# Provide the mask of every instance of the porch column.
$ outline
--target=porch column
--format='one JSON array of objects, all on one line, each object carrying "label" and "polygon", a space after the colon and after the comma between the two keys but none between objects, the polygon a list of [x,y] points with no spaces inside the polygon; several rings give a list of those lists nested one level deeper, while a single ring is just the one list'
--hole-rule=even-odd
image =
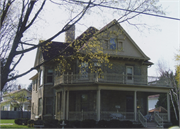
[{"label": "porch column", "polygon": [[66,120],[68,120],[69,107],[69,91],[67,91],[67,97],[66,110]]},{"label": "porch column", "polygon": [[97,105],[96,103],[97,107],[97,121],[101,120],[100,119],[100,105],[101,107],[100,103],[101,103],[100,95],[101,97],[100,93],[100,89],[98,89],[97,92]]},{"label": "porch column", "polygon": [[134,91],[134,120],[137,121],[137,91]]},{"label": "porch column", "polygon": [[67,91],[63,90],[63,106],[62,104],[63,108],[63,118],[65,121],[65,106],[66,108],[65,103],[66,92]]},{"label": "porch column", "polygon": [[167,108],[168,118],[168,122],[170,122],[170,104],[169,93],[167,93]]}]

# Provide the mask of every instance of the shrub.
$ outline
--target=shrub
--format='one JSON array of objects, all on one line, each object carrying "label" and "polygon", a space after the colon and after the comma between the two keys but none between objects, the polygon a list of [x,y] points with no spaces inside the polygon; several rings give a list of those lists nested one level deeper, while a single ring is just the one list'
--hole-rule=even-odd
[{"label": "shrub", "polygon": [[58,120],[54,119],[48,119],[44,120],[44,126],[47,128],[56,128],[58,125]]},{"label": "shrub", "polygon": [[34,125],[34,120],[28,120],[27,123],[28,127],[33,127]]},{"label": "shrub", "polygon": [[110,125],[108,125],[108,121],[104,120],[100,120],[100,122],[99,120],[96,126],[98,128],[106,128]]},{"label": "shrub", "polygon": [[141,125],[143,124],[133,124],[132,128],[145,128]]},{"label": "shrub", "polygon": [[96,124],[96,121],[92,119],[85,119],[87,120],[83,120],[81,123],[81,127],[84,128],[94,128]]},{"label": "shrub", "polygon": [[22,119],[18,118],[14,120],[15,124],[22,125]]},{"label": "shrub", "polygon": [[36,120],[35,122],[34,120],[34,125],[44,125],[44,124],[43,120]]},{"label": "shrub", "polygon": [[62,128],[62,125],[61,125],[63,121],[65,122],[63,123],[67,124],[63,127],[65,128],[73,128],[73,127],[70,123],[70,121],[66,120],[63,120],[59,121],[57,128],[58,126],[58,128]]},{"label": "shrub", "polygon": [[70,128],[81,128],[81,121],[77,120],[73,120],[75,121],[69,121],[68,125],[72,127]]},{"label": "shrub", "polygon": [[24,122],[24,125],[27,125],[29,120],[31,119],[28,118],[23,118],[22,121],[22,125]]},{"label": "shrub", "polygon": [[15,124],[22,125],[22,124],[27,125],[27,121],[30,119],[27,118],[18,118],[14,120]]},{"label": "shrub", "polygon": [[109,127],[108,125],[108,128],[120,128],[121,124],[121,121],[114,119],[112,121],[111,119],[108,123]]},{"label": "shrub", "polygon": [[133,127],[133,123],[130,121],[122,121],[121,124],[121,126],[119,127],[124,128],[132,128]]}]

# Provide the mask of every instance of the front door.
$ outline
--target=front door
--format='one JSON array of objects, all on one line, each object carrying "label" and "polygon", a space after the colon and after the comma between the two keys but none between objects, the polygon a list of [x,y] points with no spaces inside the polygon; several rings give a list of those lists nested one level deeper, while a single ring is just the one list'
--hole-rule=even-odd
[{"label": "front door", "polygon": [[134,99],[133,95],[127,95],[126,98],[126,112],[134,112]]}]

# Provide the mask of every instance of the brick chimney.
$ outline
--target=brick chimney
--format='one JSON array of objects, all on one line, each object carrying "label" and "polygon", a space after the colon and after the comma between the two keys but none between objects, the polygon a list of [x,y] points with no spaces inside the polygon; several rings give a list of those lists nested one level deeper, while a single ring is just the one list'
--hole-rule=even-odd
[{"label": "brick chimney", "polygon": [[[68,28],[70,29],[66,31],[65,34],[65,42],[67,43],[71,43],[75,38],[75,25],[71,26],[71,28]],[[69,24],[69,26],[70,26],[70,25]]]}]

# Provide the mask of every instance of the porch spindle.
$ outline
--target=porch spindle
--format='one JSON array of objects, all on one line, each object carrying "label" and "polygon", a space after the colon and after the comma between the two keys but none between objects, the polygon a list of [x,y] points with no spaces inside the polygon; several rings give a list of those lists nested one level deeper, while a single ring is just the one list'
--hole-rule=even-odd
[{"label": "porch spindle", "polygon": [[68,72],[67,74],[67,85],[68,83]]},{"label": "porch spindle", "polygon": [[95,75],[96,79],[95,79],[97,83],[98,81],[98,73],[95,73],[96,77]]},{"label": "porch spindle", "polygon": [[64,73],[63,71],[62,78],[62,82],[64,85]]},{"label": "porch spindle", "polygon": [[73,82],[73,71],[71,74],[71,85]]},{"label": "porch spindle", "polygon": [[124,83],[124,71],[123,73],[123,85]]}]

